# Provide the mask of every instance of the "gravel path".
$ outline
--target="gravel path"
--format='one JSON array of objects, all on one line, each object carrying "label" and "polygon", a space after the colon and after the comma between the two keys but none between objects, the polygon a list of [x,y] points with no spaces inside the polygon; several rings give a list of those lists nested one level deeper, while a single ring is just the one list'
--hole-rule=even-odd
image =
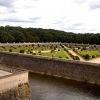
[{"label": "gravel path", "polygon": [[68,52],[74,56],[78,56],[80,59],[80,61],[85,61],[82,57],[72,50],[68,50]]},{"label": "gravel path", "polygon": [[99,63],[100,65],[100,56],[99,58],[95,58],[91,60],[87,61],[89,62],[94,63]]}]

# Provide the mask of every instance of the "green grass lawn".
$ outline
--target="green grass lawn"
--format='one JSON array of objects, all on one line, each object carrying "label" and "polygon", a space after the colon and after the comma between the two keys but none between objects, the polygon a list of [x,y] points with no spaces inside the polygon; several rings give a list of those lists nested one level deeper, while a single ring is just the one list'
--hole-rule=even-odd
[{"label": "green grass lawn", "polygon": [[77,50],[78,54],[80,54],[83,58],[85,55],[89,55],[89,59],[96,58],[96,57],[100,57],[100,50],[84,50],[80,51],[82,50]]},{"label": "green grass lawn", "polygon": [[62,50],[59,51],[54,51],[52,54],[51,52],[41,53],[42,57],[43,56],[55,57],[60,58],[64,58],[68,59],[67,53],[66,53]]},{"label": "green grass lawn", "polygon": [[61,49],[60,51],[55,52],[55,56],[60,58],[64,58],[68,59],[67,53],[65,52],[63,52],[65,51]]}]

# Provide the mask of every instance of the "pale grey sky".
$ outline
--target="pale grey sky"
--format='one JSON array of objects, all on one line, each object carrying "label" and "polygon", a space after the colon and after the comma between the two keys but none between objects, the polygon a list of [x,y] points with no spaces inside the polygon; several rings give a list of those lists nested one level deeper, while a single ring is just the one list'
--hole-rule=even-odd
[{"label": "pale grey sky", "polygon": [[100,32],[100,0],[0,0],[0,25],[6,25],[17,26],[28,27],[45,28],[49,28],[61,30],[75,32],[83,32],[81,33],[88,32],[92,32],[97,33],[95,32]]}]

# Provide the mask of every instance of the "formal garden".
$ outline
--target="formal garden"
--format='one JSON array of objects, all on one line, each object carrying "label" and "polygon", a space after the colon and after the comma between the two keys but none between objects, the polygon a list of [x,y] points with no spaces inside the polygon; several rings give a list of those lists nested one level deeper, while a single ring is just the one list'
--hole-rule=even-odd
[{"label": "formal garden", "polygon": [[17,45],[9,46],[0,46],[0,51],[14,52],[27,54],[36,55],[42,56],[53,57],[62,58],[66,59],[70,59],[71,57],[70,56],[64,49],[60,44],[43,44],[45,45],[41,44],[43,45],[39,44],[34,44],[30,45],[19,45],[15,46]]},{"label": "formal garden", "polygon": [[79,60],[83,59],[85,61],[100,57],[100,47],[96,45],[87,45],[71,44],[44,44],[46,43],[42,44],[34,43],[35,44],[27,45],[14,45],[0,46],[0,51],[13,52],[21,53],[25,54],[34,55],[42,56],[59,58],[67,59],[72,60]]},{"label": "formal garden", "polygon": [[100,46],[94,45],[78,45],[75,44],[71,45],[65,45],[68,47],[82,57],[86,60],[88,60],[100,57]]}]

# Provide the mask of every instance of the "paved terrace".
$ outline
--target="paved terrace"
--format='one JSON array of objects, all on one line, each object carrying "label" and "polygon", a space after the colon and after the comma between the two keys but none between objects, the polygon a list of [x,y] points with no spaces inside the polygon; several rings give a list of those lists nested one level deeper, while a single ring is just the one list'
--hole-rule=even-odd
[{"label": "paved terrace", "polygon": [[5,76],[11,74],[10,72],[5,72],[7,71],[0,70],[0,77]]}]

